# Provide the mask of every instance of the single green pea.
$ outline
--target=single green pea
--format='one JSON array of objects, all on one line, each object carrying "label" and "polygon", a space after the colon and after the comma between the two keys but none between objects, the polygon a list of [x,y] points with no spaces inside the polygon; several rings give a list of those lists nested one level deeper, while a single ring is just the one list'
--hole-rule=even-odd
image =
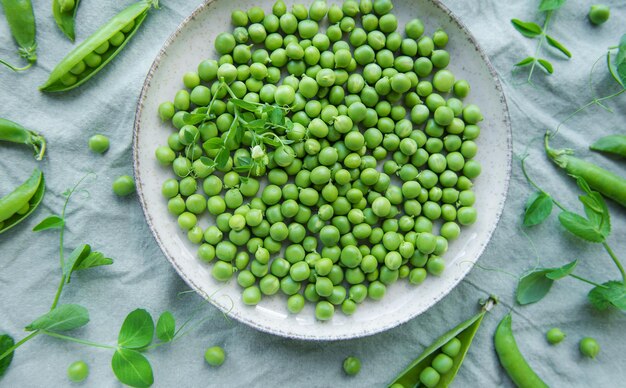
[{"label": "single green pea", "polygon": [[350,357],[345,358],[343,362],[343,369],[346,374],[350,376],[354,376],[354,375],[358,374],[361,368],[361,362],[359,358],[352,356],[348,356]]},{"label": "single green pea", "polygon": [[89,368],[87,364],[83,361],[76,361],[69,365],[67,371],[67,375],[70,380],[74,382],[82,382],[88,377],[89,373]]},{"label": "single green pea", "polygon": [[127,175],[123,175],[115,179],[112,185],[113,192],[118,196],[122,197],[127,196],[135,192],[135,183],[132,177]]},{"label": "single green pea", "polygon": [[594,359],[600,351],[600,346],[597,341],[593,338],[589,337],[584,337],[579,343],[579,349],[582,354],[587,357]]},{"label": "single green pea", "polygon": [[437,386],[441,377],[439,373],[434,368],[429,366],[423,369],[419,376],[420,381],[425,387],[430,388]]},{"label": "single green pea", "polygon": [[553,345],[557,344],[561,342],[565,339],[566,335],[561,329],[557,328],[551,328],[546,334],[546,338],[549,343]]},{"label": "single green pea", "polygon": [[105,136],[100,134],[96,134],[89,138],[88,145],[91,150],[96,153],[102,154],[106,152],[109,148],[110,143],[109,138]]},{"label": "single green pea", "polygon": [[591,5],[588,15],[589,20],[595,25],[599,25],[605,23],[609,19],[610,15],[610,7],[601,4]]},{"label": "single green pea", "polygon": [[226,355],[222,347],[217,346],[213,346],[208,348],[205,352],[204,358],[207,363],[212,366],[220,366],[224,363]]}]

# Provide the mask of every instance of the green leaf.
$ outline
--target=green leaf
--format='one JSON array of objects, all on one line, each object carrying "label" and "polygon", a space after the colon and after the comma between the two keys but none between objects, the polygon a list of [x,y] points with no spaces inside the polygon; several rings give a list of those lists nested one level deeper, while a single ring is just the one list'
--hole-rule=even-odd
[{"label": "green leaf", "polygon": [[252,159],[248,157],[239,157],[238,156],[237,161],[240,165],[251,165],[252,163]]},{"label": "green leaf", "polygon": [[538,59],[539,64],[550,74],[554,74],[552,73],[554,72],[552,64],[548,61],[544,59]]},{"label": "green leaf", "polygon": [[623,311],[626,311],[626,287],[621,281],[609,281],[601,285],[605,287],[594,287],[588,294],[588,299],[598,310],[603,310],[613,306]]},{"label": "green leaf", "polygon": [[215,164],[215,162],[207,157],[205,156],[201,156],[200,159],[201,163],[202,163],[206,166],[213,167]]},{"label": "green leaf", "polygon": [[254,131],[258,133],[262,133],[265,129],[265,125],[267,121],[263,119],[258,119],[247,122],[245,125],[246,128]]},{"label": "green leaf", "polygon": [[112,358],[111,366],[114,373],[118,380],[124,384],[133,387],[141,388],[150,387],[154,382],[153,372],[150,364],[147,358],[137,351],[124,348],[118,348],[115,352]]},{"label": "green leaf", "polygon": [[235,98],[230,98],[232,99],[228,100],[236,106],[248,111],[253,112],[257,111],[259,109],[259,105],[250,102]]},{"label": "green leaf", "polygon": [[539,6],[539,11],[549,11],[558,9],[564,4],[566,0],[542,0]]},{"label": "green leaf", "polygon": [[542,28],[535,23],[531,22],[525,22],[518,19],[512,19],[511,22],[516,30],[517,30],[523,35],[530,38],[538,36],[542,33]]},{"label": "green leaf", "polygon": [[266,144],[271,146],[277,148],[281,146],[281,143],[278,141],[276,139],[264,136],[262,139],[264,144]]},{"label": "green leaf", "polygon": [[606,238],[610,235],[611,230],[610,217],[606,203],[600,194],[596,192],[591,192],[590,194],[578,197],[583,204],[585,212],[589,220],[602,235]]},{"label": "green leaf", "polygon": [[187,125],[196,125],[208,119],[208,116],[205,112],[204,114],[200,113],[190,114],[191,113],[187,113],[183,114],[182,119],[183,123]]},{"label": "green leaf", "polygon": [[66,283],[69,283],[71,275],[78,263],[78,264],[88,257],[91,252],[91,247],[86,244],[81,246],[74,249],[70,255],[64,259],[64,264],[62,270],[64,278],[65,276]]},{"label": "green leaf", "polygon": [[618,77],[619,77],[619,81],[622,86],[626,86],[626,33],[621,38],[618,47],[618,51],[613,64],[614,72],[616,72]]},{"label": "green leaf", "polygon": [[576,267],[578,262],[579,261],[575,260],[558,268],[554,268],[549,271],[545,276],[549,279],[554,280],[558,280],[570,275]]},{"label": "green leaf", "polygon": [[626,157],[626,135],[610,135],[601,138],[594,142],[590,147],[591,150],[599,152],[603,152],[612,154],[618,156]]},{"label": "green leaf", "polygon": [[526,209],[523,222],[524,226],[528,227],[537,225],[541,223],[551,214],[553,206],[553,202],[551,197],[544,192],[538,192],[532,197],[531,197]]},{"label": "green leaf", "polygon": [[220,168],[224,168],[228,163],[230,155],[230,150],[229,152],[226,148],[222,148],[217,155],[215,161],[219,169]]},{"label": "green leaf", "polygon": [[562,44],[552,37],[548,35],[546,35],[546,39],[549,45],[556,48],[569,58],[573,57],[572,56],[571,52]]},{"label": "green leaf", "polygon": [[224,143],[227,147],[233,149],[232,147],[238,148],[240,144],[241,140],[243,136],[243,129],[236,120],[234,121],[231,126],[226,136]]},{"label": "green leaf", "polygon": [[269,112],[268,117],[270,122],[275,125],[283,125],[284,123],[284,113],[282,109],[278,108],[275,108]]},{"label": "green leaf", "polygon": [[64,225],[64,219],[56,215],[51,215],[43,220],[32,229],[36,232],[52,229],[61,229]]},{"label": "green leaf", "polygon": [[521,277],[518,283],[516,293],[516,300],[520,305],[524,305],[534,303],[542,299],[549,291],[552,286],[554,281],[546,277],[546,274],[552,271],[552,269],[537,269],[532,271],[531,271]]},{"label": "green leaf", "polygon": [[171,312],[166,311],[162,313],[157,322],[156,329],[156,334],[159,339],[163,342],[169,342],[174,338],[175,334],[175,319]]},{"label": "green leaf", "polygon": [[154,334],[154,323],[150,314],[145,309],[136,309],[129,314],[125,319],[120,330],[118,337],[118,344],[126,348],[139,349],[146,347],[152,342]]},{"label": "green leaf", "polygon": [[[15,343],[13,338],[7,334],[2,334],[0,337],[0,355],[3,354],[12,347],[13,347]],[[13,359],[14,351],[4,358],[0,360],[0,378],[5,374]]]},{"label": "green leaf", "polygon": [[196,140],[196,135],[197,137],[198,133],[192,133],[190,129],[186,128],[183,131],[183,137],[187,144],[191,144],[195,142]]},{"label": "green leaf", "polygon": [[559,221],[569,232],[580,238],[591,242],[600,243],[604,241],[605,239],[604,235],[597,229],[596,225],[594,225],[588,220],[577,214],[570,212],[563,212],[559,214]]},{"label": "green leaf", "polygon": [[224,146],[224,142],[222,138],[218,137],[213,138],[209,139],[208,140],[204,142],[202,146],[205,151],[211,150],[218,149],[222,148]]},{"label": "green leaf", "polygon": [[107,265],[111,265],[114,261],[110,258],[105,257],[105,255],[101,253],[96,251],[92,251],[89,255],[74,266],[74,271],[82,270],[95,267]]},{"label": "green leaf", "polygon": [[530,56],[526,58],[515,64],[515,66],[522,67],[522,66],[526,66],[534,62],[535,60],[535,58]]},{"label": "green leaf", "polygon": [[89,315],[87,310],[85,307],[75,304],[67,304],[63,305],[59,305],[47,313],[38,318],[25,328],[28,331],[43,330],[53,332],[65,331],[75,329],[83,326],[89,322]]}]

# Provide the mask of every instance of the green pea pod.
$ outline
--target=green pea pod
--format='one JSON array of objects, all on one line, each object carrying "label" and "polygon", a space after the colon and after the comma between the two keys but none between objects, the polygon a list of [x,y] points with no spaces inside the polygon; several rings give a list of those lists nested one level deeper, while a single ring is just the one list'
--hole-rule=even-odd
[{"label": "green pea pod", "polygon": [[414,387],[420,385],[420,375],[425,368],[429,367],[441,348],[451,340],[457,337],[461,342],[461,348],[457,355],[453,357],[453,364],[451,369],[446,373],[441,375],[439,381],[435,387],[446,387],[450,385],[457,373],[460,367],[485,314],[497,303],[497,299],[491,296],[483,306],[480,312],[469,319],[461,323],[440,337],[432,344],[402,372],[389,384],[389,387],[396,386],[401,386],[405,388]]},{"label": "green pea pod", "polygon": [[495,347],[501,364],[515,384],[520,388],[548,388],[548,386],[532,369],[520,352],[512,332],[511,323],[511,314],[509,313],[502,319],[497,328],[494,337]]},{"label": "green pea pod", "polygon": [[611,135],[599,139],[595,142],[589,147],[591,150],[601,152],[608,153],[619,156],[626,157],[626,136],[622,135]]},{"label": "green pea pod", "polygon": [[75,19],[80,0],[52,0],[52,11],[56,23],[62,32],[73,42],[75,39]]},{"label": "green pea pod", "polygon": [[146,17],[149,10],[153,7],[158,8],[158,0],[142,0],[137,3],[131,5],[114,17],[68,54],[52,71],[47,81],[38,88],[43,91],[52,92],[66,91],[81,85],[97,73],[119,53],[137,31]]},{"label": "green pea pod", "polygon": [[569,175],[582,178],[588,183],[591,188],[612,199],[626,208],[626,179],[591,163],[572,156],[573,151],[565,149],[561,150],[555,150],[549,147],[549,134],[545,135],[545,150],[549,158],[560,167],[564,169]]},{"label": "green pea pod", "polygon": [[0,233],[5,232],[25,219],[37,208],[43,198],[45,191],[45,181],[42,173],[39,169],[35,169],[30,177],[21,185],[12,192],[8,194],[4,197],[0,198]]},{"label": "green pea pod", "polygon": [[18,51],[21,57],[29,61],[27,66],[20,68],[15,67],[0,59],[1,63],[15,71],[27,70],[37,60],[36,49],[36,29],[35,20],[31,0],[0,0],[4,9],[6,19],[9,25],[12,34],[19,47]]},{"label": "green pea pod", "polygon": [[37,160],[41,160],[45,154],[46,148],[46,141],[44,137],[30,130],[26,129],[19,124],[6,119],[0,118],[0,141],[6,141],[16,143],[29,145],[33,147],[35,154]]}]

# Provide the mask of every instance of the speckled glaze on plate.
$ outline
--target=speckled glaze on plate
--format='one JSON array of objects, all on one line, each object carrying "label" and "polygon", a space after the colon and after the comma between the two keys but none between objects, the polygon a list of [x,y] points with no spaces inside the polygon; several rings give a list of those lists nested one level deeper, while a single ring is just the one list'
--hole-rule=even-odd
[{"label": "speckled glaze on plate", "polygon": [[[466,101],[480,105],[485,118],[481,125],[481,135],[477,141],[479,148],[477,159],[482,165],[482,175],[474,181],[479,219],[473,226],[463,228],[460,238],[450,244],[450,248],[444,257],[448,266],[441,278],[430,277],[421,285],[416,288],[403,279],[388,287],[387,294],[381,301],[365,301],[353,316],[348,317],[339,312],[328,323],[314,320],[314,306],[309,303],[299,315],[290,315],[286,308],[286,297],[280,293],[271,297],[264,297],[261,303],[254,307],[244,305],[241,300],[241,290],[234,277],[227,283],[220,283],[211,278],[211,267],[196,258],[197,247],[188,242],[186,235],[178,226],[175,217],[168,213],[167,202],[161,195],[161,185],[164,180],[173,176],[171,169],[160,166],[154,158],[155,147],[165,144],[167,137],[172,131],[171,123],[162,123],[157,114],[158,105],[163,101],[172,100],[176,91],[183,87],[181,79],[186,71],[195,70],[198,63],[205,58],[218,58],[213,48],[214,37],[222,31],[231,30],[230,15],[233,9],[246,9],[260,3],[250,0],[209,0],[197,8],[177,29],[165,43],[148,73],[137,106],[134,131],[133,158],[138,195],[148,224],[164,254],[183,279],[197,292],[231,317],[262,331],[286,337],[308,340],[340,340],[371,335],[399,325],[424,312],[440,300],[462,280],[483,252],[497,225],[505,203],[511,168],[511,134],[507,106],[497,74],[487,58],[465,26],[441,2],[430,0],[395,0],[393,13],[398,17],[400,29],[412,18],[418,17],[424,22],[428,35],[441,26],[449,34],[450,42],[447,48],[451,54],[450,70],[458,77],[470,81],[472,91]],[[266,2],[262,7],[269,13],[273,2]],[[199,221],[206,227],[209,221],[206,217]],[[287,5],[289,10],[293,2],[288,0]]]}]

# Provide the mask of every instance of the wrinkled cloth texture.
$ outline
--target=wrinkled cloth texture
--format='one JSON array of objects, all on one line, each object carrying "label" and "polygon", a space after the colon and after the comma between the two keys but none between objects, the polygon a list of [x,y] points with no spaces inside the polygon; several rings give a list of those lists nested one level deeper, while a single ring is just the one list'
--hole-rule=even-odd
[{"label": "wrinkled cloth texture", "polygon": [[[73,46],[54,25],[48,1],[35,1],[39,61],[33,68],[19,75],[0,69],[0,115],[43,133],[50,143],[44,162],[36,163],[23,147],[3,144],[0,148],[0,196],[25,179],[37,164],[46,173],[47,193],[42,205],[32,217],[0,238],[0,329],[20,340],[24,335],[23,327],[49,308],[58,283],[58,233],[51,231],[36,234],[30,231],[46,215],[61,212],[64,191],[90,171],[96,174],[71,201],[67,214],[66,250],[86,242],[115,260],[114,265],[76,274],[61,296],[64,303],[81,303],[89,309],[92,322],[72,335],[113,344],[126,313],[143,306],[155,316],[170,309],[181,323],[200,307],[199,317],[207,319],[176,343],[147,352],[154,369],[155,387],[252,386],[321,386],[381,387],[390,381],[437,337],[476,312],[478,299],[493,292],[502,301],[485,319],[455,381],[457,387],[514,386],[498,363],[492,337],[498,322],[512,308],[513,328],[522,352],[539,375],[553,387],[619,386],[626,377],[625,315],[617,311],[596,311],[585,299],[590,286],[571,278],[558,281],[544,301],[524,307],[514,304],[515,277],[534,266],[559,266],[578,258],[577,274],[599,282],[619,278],[619,272],[601,246],[576,239],[561,228],[555,213],[543,225],[524,230],[521,225],[524,203],[533,190],[523,177],[517,157],[514,161],[509,193],[502,219],[478,266],[436,306],[402,326],[365,338],[334,342],[295,341],[264,333],[232,320],[193,293],[179,294],[189,289],[162,254],[146,224],[137,197],[116,198],[110,184],[119,175],[132,174],[131,143],[136,102],[149,67],[169,34],[201,1],[166,0],[159,11],[152,11],[140,31],[112,63],[80,89],[58,95],[41,94],[36,87],[44,82],[52,68]],[[538,1],[444,1],[468,27],[489,57],[501,77],[512,120],[514,152],[520,156],[529,145],[528,172],[539,185],[569,209],[582,212],[575,183],[545,157],[539,137],[592,98],[588,78],[593,63],[625,33],[626,4],[618,0],[604,2],[611,6],[611,20],[597,28],[587,21],[588,2],[569,1],[552,19],[549,31],[574,53],[570,60],[546,45],[539,54],[554,63],[554,75],[536,69],[533,86],[525,83],[528,69],[513,70],[513,64],[534,53],[537,41],[522,37],[510,24],[512,17],[543,24],[544,16],[537,11]],[[65,369],[75,360],[86,360],[91,370],[85,386],[120,387],[110,368],[111,351],[40,336],[19,349],[0,387],[71,387]],[[626,176],[626,162],[588,151],[587,146],[600,136],[625,132],[624,95],[606,102],[613,114],[593,105],[562,127],[552,146],[573,148],[579,156]],[[77,35],[79,42],[131,1],[85,1],[80,5]],[[610,201],[613,233],[608,243],[626,261],[626,211]],[[601,97],[619,91],[601,58],[593,75],[594,93]],[[13,43],[0,10],[0,57],[16,62]],[[577,343],[583,336],[595,337],[603,348],[595,361],[581,357]],[[228,352],[225,364],[218,368],[208,367],[203,358],[205,348],[218,344]],[[111,137],[111,148],[103,157],[89,151],[86,140],[97,132]],[[345,376],[340,365],[349,354],[361,358],[363,370],[355,377]],[[545,341],[545,331],[557,326],[568,334],[564,342],[552,347]]]}]

